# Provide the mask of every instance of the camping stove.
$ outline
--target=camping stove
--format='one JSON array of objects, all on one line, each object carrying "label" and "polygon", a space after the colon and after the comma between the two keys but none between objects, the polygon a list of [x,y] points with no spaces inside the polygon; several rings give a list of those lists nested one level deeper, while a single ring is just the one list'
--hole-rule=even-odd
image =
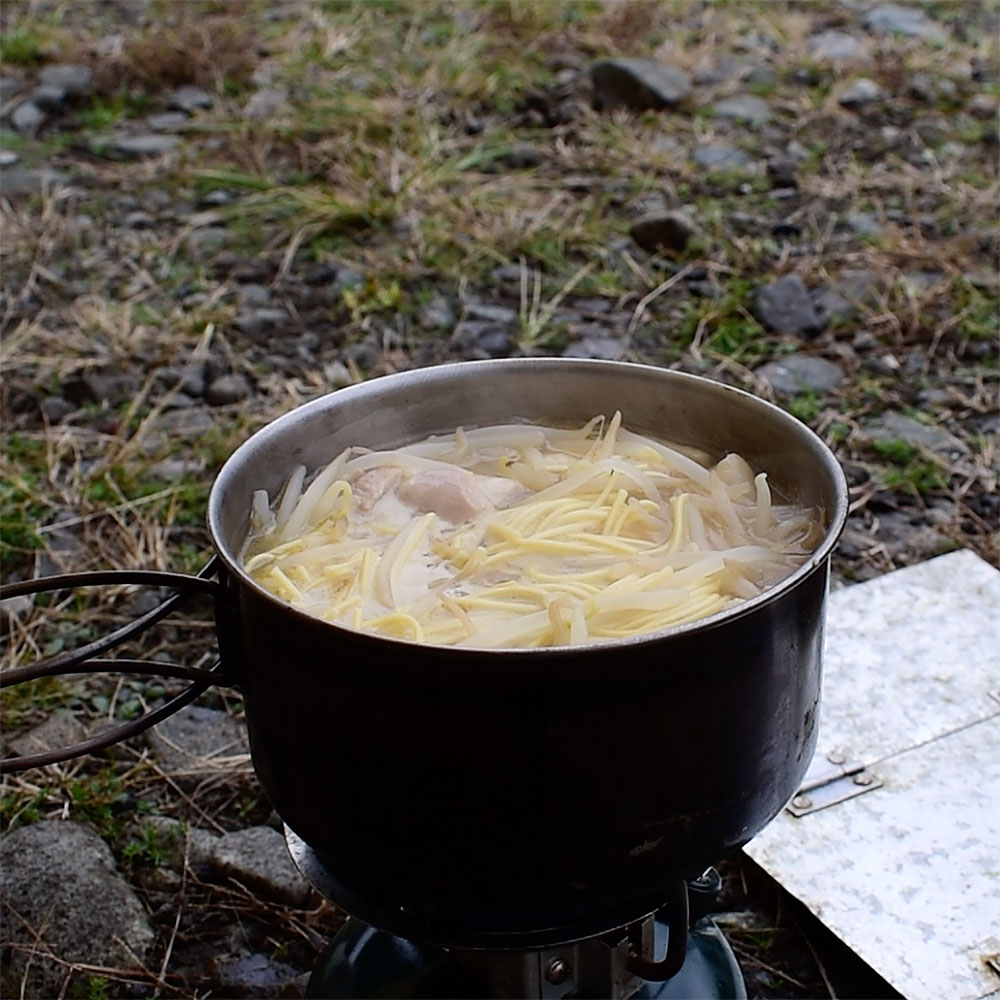
[{"label": "camping stove", "polygon": [[[652,1000],[745,999],[747,995],[735,956],[709,913],[722,884],[719,874],[711,867],[697,879],[676,884],[665,907],[637,922],[580,940],[561,943],[558,929],[552,930],[552,947],[529,949],[442,946],[428,941],[418,925],[407,926],[407,915],[378,913],[338,883],[309,846],[286,826],[285,833],[289,854],[305,878],[326,898],[360,916],[351,916],[323,953],[306,989],[306,998],[475,998],[596,998]],[[379,928],[388,924],[404,931],[405,936]]]}]

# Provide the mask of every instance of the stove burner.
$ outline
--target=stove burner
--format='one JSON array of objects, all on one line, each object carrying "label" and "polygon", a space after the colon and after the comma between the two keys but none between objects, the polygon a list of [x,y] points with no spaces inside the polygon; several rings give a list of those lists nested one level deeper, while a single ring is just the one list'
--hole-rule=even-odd
[{"label": "stove burner", "polygon": [[[575,942],[532,950],[464,949],[425,944],[371,926],[352,916],[323,953],[306,989],[306,998],[471,998],[601,998],[613,1000],[687,1000],[721,998],[746,999],[746,992],[737,962],[722,933],[706,914],[722,884],[717,872],[710,868],[699,880],[679,884],[668,906],[636,923]],[[308,845],[286,827],[286,842],[296,866],[319,892],[350,912],[364,916],[364,900],[348,898]]]}]

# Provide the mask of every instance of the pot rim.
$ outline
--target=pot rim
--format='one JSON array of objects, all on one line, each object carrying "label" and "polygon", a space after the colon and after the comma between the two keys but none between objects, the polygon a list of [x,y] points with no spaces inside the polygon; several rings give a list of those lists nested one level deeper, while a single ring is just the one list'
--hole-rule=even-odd
[{"label": "pot rim", "polygon": [[[432,649],[444,656],[483,654],[524,657],[537,656],[578,656],[582,652],[627,650],[637,645],[708,631],[754,612],[778,600],[828,561],[845,526],[849,503],[846,475],[828,445],[807,425],[773,403],[738,388],[705,377],[644,364],[603,360],[536,357],[457,362],[398,372],[337,389],[291,409],[258,429],[229,456],[216,477],[209,494],[207,522],[213,545],[228,574],[264,600],[309,625],[383,644]],[[310,615],[277,598],[246,574],[237,555],[223,540],[222,513],[227,483],[248,453],[264,437],[281,434],[287,425],[301,420],[304,412],[332,407],[331,398],[343,399],[382,395],[392,391],[391,385],[402,382],[408,385],[443,378],[459,370],[515,374],[544,366],[566,370],[602,369],[625,378],[638,373],[652,374],[667,381],[695,383],[711,391],[738,396],[744,405],[760,409],[781,427],[808,440],[835,488],[836,503],[828,513],[829,522],[820,544],[795,571],[756,597],[702,619],[653,632],[577,646],[487,648],[435,644],[351,629]]]}]

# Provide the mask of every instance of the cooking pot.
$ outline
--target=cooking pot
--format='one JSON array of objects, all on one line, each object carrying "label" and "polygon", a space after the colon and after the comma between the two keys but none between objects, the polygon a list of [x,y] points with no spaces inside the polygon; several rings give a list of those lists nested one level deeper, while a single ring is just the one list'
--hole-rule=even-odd
[{"label": "cooking pot", "polygon": [[[254,769],[276,812],[322,863],[329,890],[347,911],[387,930],[443,944],[525,947],[580,938],[642,918],[664,904],[672,885],[751,839],[793,795],[814,752],[820,691],[823,626],[830,556],[847,514],[844,476],[828,448],[805,426],[777,407],[742,391],[695,376],[638,365],[585,360],[513,359],[447,365],[391,375],[331,393],[291,411],[254,434],[225,462],[210,493],[208,515],[218,578],[170,584],[214,593],[223,678],[242,689]],[[773,589],[728,611],[662,632],[583,647],[483,650],[428,645],[347,630],[296,611],[254,582],[240,567],[254,490],[276,495],[295,466],[320,467],[350,444],[385,449],[445,431],[521,419],[573,426],[619,409],[629,429],[707,451],[715,460],[734,450],[767,474],[773,493],[821,510],[825,536],[807,561]]]}]

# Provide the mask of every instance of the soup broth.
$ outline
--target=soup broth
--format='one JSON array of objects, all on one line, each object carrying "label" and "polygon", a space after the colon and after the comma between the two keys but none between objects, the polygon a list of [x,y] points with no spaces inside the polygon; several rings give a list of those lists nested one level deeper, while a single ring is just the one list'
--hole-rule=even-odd
[{"label": "soup broth", "polygon": [[604,642],[663,630],[709,616],[753,597],[791,573],[820,542],[824,528],[818,511],[773,499],[764,470],[755,470],[734,453],[713,464],[706,455],[627,431],[618,412],[610,420],[598,416],[576,430],[515,423],[454,432],[387,452],[350,447],[306,483],[307,469],[297,467],[274,505],[263,490],[255,494],[243,566],[258,584],[300,610],[345,627],[425,643],[486,648],[559,646]]}]

